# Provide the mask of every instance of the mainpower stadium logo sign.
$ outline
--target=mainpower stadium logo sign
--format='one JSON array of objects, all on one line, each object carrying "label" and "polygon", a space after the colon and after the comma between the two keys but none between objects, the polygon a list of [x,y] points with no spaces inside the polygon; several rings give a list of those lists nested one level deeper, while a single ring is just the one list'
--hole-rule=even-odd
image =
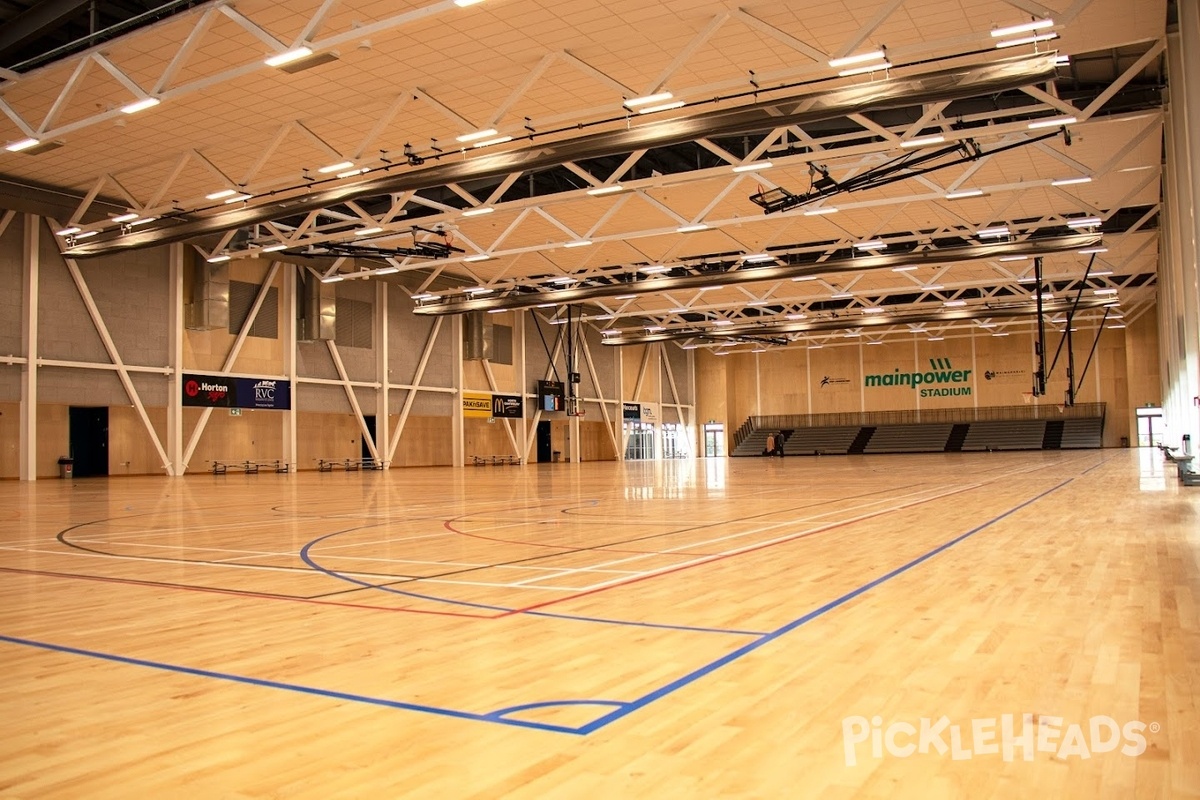
[{"label": "mainpower stadium logo sign", "polygon": [[874,387],[910,386],[920,391],[920,397],[937,397],[970,396],[972,392],[970,385],[966,385],[973,370],[964,370],[954,369],[949,358],[929,359],[931,370],[923,372],[901,372],[900,368],[896,368],[893,373],[870,374],[865,376],[865,387]]}]

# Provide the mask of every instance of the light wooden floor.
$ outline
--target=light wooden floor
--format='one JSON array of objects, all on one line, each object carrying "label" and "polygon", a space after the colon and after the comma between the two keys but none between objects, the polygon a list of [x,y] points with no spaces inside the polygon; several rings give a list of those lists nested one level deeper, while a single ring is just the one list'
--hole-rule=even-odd
[{"label": "light wooden floor", "polygon": [[[0,483],[0,798],[295,797],[1200,797],[1200,490],[1181,488],[1156,451],[1114,450],[1051,453],[755,459],[318,473]],[[1073,725],[1099,751],[1088,725],[1101,717],[1144,727],[1145,753],[1063,751]],[[960,751],[955,759],[949,727],[925,753],[872,755],[870,719],[915,745],[923,719],[959,727]],[[1029,759],[987,753],[987,730],[1009,714],[1021,734],[1024,713],[1047,743]],[[848,756],[844,726],[867,737]]]}]

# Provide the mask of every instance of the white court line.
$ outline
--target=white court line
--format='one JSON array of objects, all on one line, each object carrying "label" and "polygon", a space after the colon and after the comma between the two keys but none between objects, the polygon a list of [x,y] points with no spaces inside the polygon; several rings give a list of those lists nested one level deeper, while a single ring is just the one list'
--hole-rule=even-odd
[{"label": "white court line", "polygon": [[400,565],[409,564],[464,567],[469,568],[483,568],[525,570],[536,570],[559,573],[588,572],[598,572],[616,574],[638,574],[637,570],[614,570],[590,568],[571,569],[559,567],[551,567],[517,564],[505,564],[454,562],[444,561],[431,561],[404,559],[394,559],[364,556],[334,555],[326,556],[322,553],[322,560],[350,560],[380,562]]},{"label": "white court line", "polygon": [[485,582],[464,581],[445,579],[418,579],[413,582],[485,587],[494,588],[509,588],[525,590],[532,589],[547,591],[577,592],[584,590],[580,587],[523,586],[519,586],[514,584]]},{"label": "white court line", "polygon": [[[674,571],[773,545],[815,533],[877,517],[881,512],[873,512],[842,520],[836,520],[819,526],[772,539],[751,543],[740,547],[701,557],[688,562],[658,568],[644,572],[637,577],[646,577],[665,572]],[[591,585],[581,591],[591,591],[619,584],[634,579],[628,578],[620,578]],[[982,486],[984,484],[977,484],[964,489],[959,489],[926,499],[934,500],[949,496]],[[889,513],[911,507],[915,503],[903,503],[888,509],[882,509],[882,513]]]}]

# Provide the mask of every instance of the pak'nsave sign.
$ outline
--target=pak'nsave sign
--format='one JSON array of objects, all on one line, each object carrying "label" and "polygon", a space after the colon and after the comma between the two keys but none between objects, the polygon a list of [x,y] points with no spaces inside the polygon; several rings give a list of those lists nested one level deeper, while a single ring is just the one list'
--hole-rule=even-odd
[{"label": "pak'nsave sign", "polygon": [[923,372],[903,372],[897,367],[893,373],[870,374],[865,376],[865,387],[881,387],[910,386],[915,389],[919,389],[921,397],[971,396],[971,388],[968,383],[972,370],[955,370],[949,358],[929,359],[931,370]]}]

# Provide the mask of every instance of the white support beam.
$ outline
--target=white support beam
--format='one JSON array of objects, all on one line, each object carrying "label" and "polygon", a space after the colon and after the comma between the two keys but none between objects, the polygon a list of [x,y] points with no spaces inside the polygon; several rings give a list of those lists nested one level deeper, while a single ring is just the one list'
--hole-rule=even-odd
[{"label": "white support beam", "polygon": [[[392,433],[390,441],[388,445],[386,461],[390,464],[395,458],[395,453],[417,395],[421,388],[424,373],[434,349],[439,334],[445,318],[440,316],[435,319],[424,346],[412,383],[407,392],[396,427]],[[449,390],[457,396],[457,392],[453,388]]]},{"label": "white support beam", "polygon": [[37,382],[38,324],[40,259],[39,237],[41,218],[35,215],[25,215],[22,262],[23,271],[22,316],[22,352],[25,360],[21,368],[18,473],[19,480],[34,481],[37,477],[37,413],[38,393]]},{"label": "white support beam", "polygon": [[[599,401],[599,405],[604,422],[605,429],[616,452],[620,450],[618,438],[609,413],[599,377],[594,364],[591,352],[585,337],[581,337],[581,347],[585,362]],[[621,400],[617,399],[617,418],[622,417]]]},{"label": "white support beam", "polygon": [[[514,316],[512,336],[513,358],[513,371],[516,383],[516,392],[522,399],[522,409],[524,409],[527,396],[527,364],[525,332],[525,327],[529,312],[524,309],[514,310]],[[517,453],[523,465],[528,465],[529,434],[524,422],[524,413],[517,424]]]},{"label": "white support beam", "polygon": [[183,435],[182,376],[184,368],[183,350],[184,338],[184,244],[174,243],[168,246],[169,271],[168,286],[168,364],[171,372],[168,377],[166,447],[169,475],[177,477],[184,475],[186,468],[183,452]]},{"label": "white support beam", "polygon": [[451,464],[455,467],[462,467],[465,462],[465,437],[463,407],[464,374],[463,327],[463,315],[456,315],[451,320],[450,337],[452,384],[456,391],[453,405],[451,409]]},{"label": "white support beam", "polygon": [[336,344],[333,340],[326,340],[326,344],[346,394],[348,402],[359,425],[364,440],[373,459],[381,461],[375,442],[374,437],[368,427],[354,388],[351,384]]},{"label": "white support beam", "polygon": [[282,271],[281,345],[283,358],[282,368],[291,387],[289,407],[282,414],[282,458],[292,472],[297,471],[299,458],[298,445],[299,384],[297,346],[297,318],[299,273],[301,268],[297,265],[276,263]]},{"label": "white support beam", "polygon": [[[492,393],[501,393],[499,388],[489,361],[488,359],[483,359],[481,363],[489,388]],[[501,418],[506,433],[515,454],[520,454],[521,450],[513,429],[512,422],[509,418]],[[520,425],[521,429],[525,426]]]},{"label": "white support beam", "polygon": [[390,441],[390,343],[389,339],[390,323],[390,309],[389,298],[390,284],[385,281],[376,281],[376,290],[374,314],[376,369],[376,379],[381,383],[376,395],[375,430],[374,440],[376,456],[383,464],[384,469],[388,467],[387,446]]}]

